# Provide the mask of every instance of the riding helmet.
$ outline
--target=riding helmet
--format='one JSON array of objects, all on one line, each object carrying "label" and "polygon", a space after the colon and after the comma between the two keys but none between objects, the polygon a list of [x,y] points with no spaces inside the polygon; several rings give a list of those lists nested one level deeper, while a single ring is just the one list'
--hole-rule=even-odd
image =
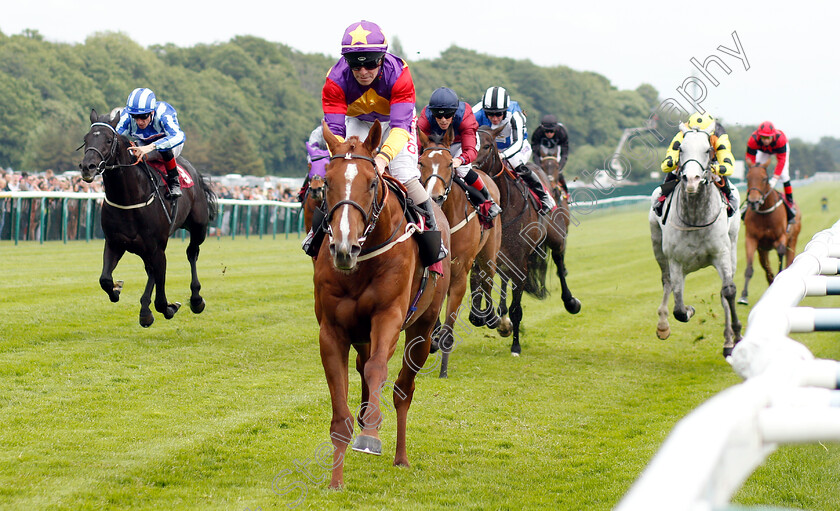
[{"label": "riding helmet", "polygon": [[147,88],[135,88],[130,94],[126,103],[126,113],[133,115],[143,114],[153,112],[156,108],[157,104],[154,92]]},{"label": "riding helmet", "polygon": [[342,54],[351,66],[355,65],[360,66],[367,62],[374,61],[374,62],[383,57],[388,48],[387,40],[381,29],[377,24],[365,20],[361,20],[350,25],[345,31],[342,40]]},{"label": "riding helmet", "polygon": [[505,88],[497,86],[488,88],[484,95],[482,105],[483,109],[485,113],[498,112],[506,112],[510,103],[510,98]]},{"label": "riding helmet", "polygon": [[758,137],[771,137],[776,134],[776,130],[772,122],[768,121],[763,121],[759,126],[757,130]]},{"label": "riding helmet", "polygon": [[550,129],[555,127],[557,123],[557,119],[554,115],[550,114],[545,114],[541,120],[541,124],[544,129]]},{"label": "riding helmet", "polygon": [[696,112],[689,117],[688,122],[688,127],[692,129],[706,130],[710,126],[714,126],[715,121],[713,117],[708,113],[703,114]]},{"label": "riding helmet", "polygon": [[455,113],[459,105],[459,100],[457,95],[453,90],[446,87],[440,87],[433,92],[430,98],[428,108],[434,115]]}]

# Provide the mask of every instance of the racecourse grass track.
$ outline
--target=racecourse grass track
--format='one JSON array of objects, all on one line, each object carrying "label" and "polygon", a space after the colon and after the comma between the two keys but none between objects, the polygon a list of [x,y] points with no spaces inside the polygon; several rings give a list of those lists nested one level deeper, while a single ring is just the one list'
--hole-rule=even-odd
[{"label": "racecourse grass track", "polygon": [[[698,313],[687,325],[671,319],[672,335],[666,342],[655,338],[656,312],[662,290],[650,243],[646,203],[575,216],[580,224],[571,226],[567,256],[569,286],[584,305],[577,317],[566,313],[559,298],[559,281],[552,273],[548,284],[554,295],[543,301],[524,298],[523,356],[511,358],[508,339],[459,319],[454,328],[459,340],[451,356],[448,380],[438,379],[435,371],[419,376],[408,423],[409,469],[393,467],[396,416],[391,407],[384,410],[382,458],[348,451],[343,491],[326,490],[328,475],[315,461],[319,446],[329,440],[330,401],[318,350],[318,328],[313,309],[311,261],[300,251],[298,238],[207,239],[197,265],[208,308],[196,316],[185,306],[169,322],[155,312],[156,322],[146,330],[138,325],[139,301],[146,278],[139,258],[127,253],[113,275],[126,283],[119,303],[112,304],[99,286],[103,242],[0,243],[4,271],[0,296],[0,509],[288,509],[488,509],[607,510],[616,505],[681,418],[718,392],[741,381],[721,356],[723,323],[717,274],[710,267],[687,277],[686,300]],[[830,444],[779,448],[735,496],[739,504],[764,504],[815,510],[840,510],[840,445]],[[840,184],[818,183],[794,190],[804,216],[799,253],[813,234],[834,224],[840,212],[840,202],[821,213],[820,196],[839,197]],[[171,239],[168,249],[167,291],[170,301],[188,302],[189,269],[182,240]],[[819,357],[840,359],[836,333],[795,335]],[[767,286],[757,262],[749,299],[754,305]],[[350,407],[358,410],[360,381],[353,367],[350,374]],[[736,283],[740,294],[745,266],[742,227]],[[837,298],[807,299],[804,306],[838,306]],[[389,380],[396,378],[403,343],[389,364]],[[739,306],[739,316],[746,328],[749,307]]]}]

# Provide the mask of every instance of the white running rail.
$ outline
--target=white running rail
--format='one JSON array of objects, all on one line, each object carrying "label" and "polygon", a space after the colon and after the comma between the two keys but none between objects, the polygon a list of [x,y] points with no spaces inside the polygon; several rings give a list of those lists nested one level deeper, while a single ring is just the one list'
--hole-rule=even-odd
[{"label": "white running rail", "polygon": [[779,274],[750,313],[746,334],[727,361],[745,381],[714,396],[679,422],[645,470],[614,510],[619,511],[708,511],[725,509],[733,496],[749,476],[779,444],[840,441],[840,361],[816,359],[806,347],[787,336],[794,332],[840,331],[840,309],[800,307],[799,303],[806,296],[840,295],[840,220],[830,228],[817,233],[789,267]]}]

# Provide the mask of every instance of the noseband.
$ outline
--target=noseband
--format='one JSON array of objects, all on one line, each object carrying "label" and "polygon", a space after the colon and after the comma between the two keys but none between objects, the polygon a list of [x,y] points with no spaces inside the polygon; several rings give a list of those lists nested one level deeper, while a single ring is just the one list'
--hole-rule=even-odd
[{"label": "noseband", "polygon": [[[374,229],[380,215],[385,204],[385,193],[383,190],[382,199],[378,202],[380,177],[376,167],[375,159],[362,155],[353,154],[349,152],[343,155],[330,156],[330,161],[338,159],[350,160],[353,159],[360,159],[365,160],[373,164],[375,176],[374,182],[375,194],[369,211],[365,211],[360,204],[350,199],[345,199],[338,202],[329,209],[324,220],[328,234],[333,238],[330,222],[336,210],[340,207],[346,205],[354,207],[362,214],[365,227],[363,234],[358,240],[360,245],[363,245],[367,237]],[[323,201],[326,205],[326,194]],[[328,186],[325,180],[325,188]]]},{"label": "noseband", "polygon": [[423,149],[421,156],[428,151],[437,150],[446,151],[450,156],[449,162],[450,174],[448,181],[439,175],[437,174],[432,174],[422,182],[424,188],[427,187],[428,183],[434,178],[444,181],[444,187],[445,189],[440,201],[439,205],[446,201],[451,190],[455,174],[455,170],[452,168],[451,159],[452,154],[450,149],[442,146],[430,146]]}]

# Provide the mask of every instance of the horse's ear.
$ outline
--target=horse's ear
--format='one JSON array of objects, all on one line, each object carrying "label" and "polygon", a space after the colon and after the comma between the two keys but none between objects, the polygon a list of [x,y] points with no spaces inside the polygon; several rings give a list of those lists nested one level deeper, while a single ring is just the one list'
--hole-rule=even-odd
[{"label": "horse's ear", "polygon": [[428,136],[421,130],[417,130],[419,138],[420,146],[421,150],[422,149],[428,146],[430,142]]},{"label": "horse's ear", "polygon": [[332,133],[327,125],[326,121],[322,121],[322,128],[325,141],[327,144],[330,154],[336,154],[336,149],[341,143],[337,136]]},{"label": "horse's ear", "polygon": [[94,108],[91,109],[90,118],[91,124],[92,124],[98,121],[98,116]]},{"label": "horse's ear", "polygon": [[376,119],[367,136],[365,140],[364,145],[372,154],[378,150],[381,139],[382,130],[381,125],[378,119]]},{"label": "horse's ear", "polygon": [[690,130],[689,129],[688,127],[685,123],[681,122],[680,121],[679,127],[680,131],[684,134],[685,133]]},{"label": "horse's ear", "polygon": [[501,134],[505,127],[506,126],[499,126],[498,128],[494,129],[493,129],[491,133],[494,140]]},{"label": "horse's ear", "polygon": [[121,116],[121,110],[119,109],[113,109],[110,114],[109,124],[113,127],[116,128],[116,127],[119,123]]},{"label": "horse's ear", "polygon": [[451,146],[452,142],[454,139],[454,129],[452,124],[450,124],[443,138],[442,142],[445,147],[447,147]]}]

